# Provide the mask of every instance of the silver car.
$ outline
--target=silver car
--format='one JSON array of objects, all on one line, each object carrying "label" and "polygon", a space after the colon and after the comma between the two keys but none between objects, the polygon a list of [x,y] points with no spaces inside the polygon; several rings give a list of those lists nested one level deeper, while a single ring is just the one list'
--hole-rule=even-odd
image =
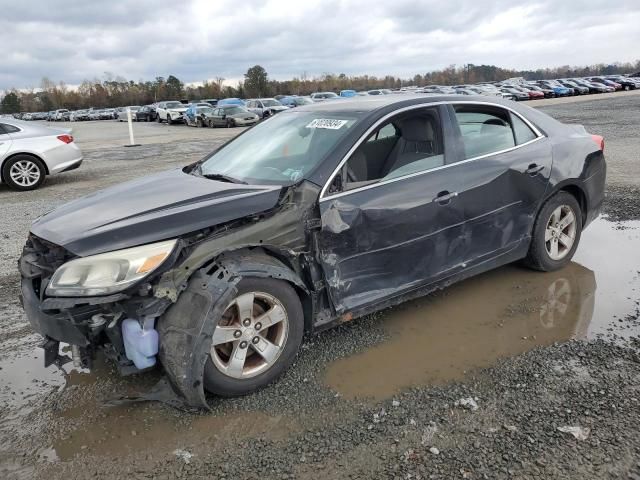
[{"label": "silver car", "polygon": [[127,109],[131,109],[131,115],[132,121],[137,121],[136,112],[142,107],[138,106],[127,106],[129,107],[124,107],[118,112],[117,117],[117,118],[119,122],[128,121],[127,113]]},{"label": "silver car", "polygon": [[4,183],[13,189],[22,191],[36,189],[43,183],[47,175],[53,175],[78,168],[83,160],[82,152],[75,143],[70,129],[56,129],[0,117],[0,183]]}]

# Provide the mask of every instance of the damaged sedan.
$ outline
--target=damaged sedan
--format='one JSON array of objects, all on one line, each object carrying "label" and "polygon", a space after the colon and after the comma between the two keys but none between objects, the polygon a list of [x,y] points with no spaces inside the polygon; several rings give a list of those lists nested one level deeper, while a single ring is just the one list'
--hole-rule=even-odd
[{"label": "damaged sedan", "polygon": [[598,215],[604,198],[605,167],[603,137],[588,134],[580,125],[565,125],[536,110],[505,100],[483,97],[386,95],[304,105],[284,112],[244,132],[195,164],[128,182],[74,201],[36,218],[19,262],[23,305],[32,327],[45,337],[45,363],[60,363],[59,342],[71,344],[74,358],[88,367],[98,348],[114,361],[124,375],[161,367],[173,389],[188,405],[206,407],[206,392],[224,396],[244,395],[270,383],[292,364],[306,332],[317,331],[440,289],[460,280],[518,260],[536,270],[551,271],[567,265],[576,250],[583,229]]}]

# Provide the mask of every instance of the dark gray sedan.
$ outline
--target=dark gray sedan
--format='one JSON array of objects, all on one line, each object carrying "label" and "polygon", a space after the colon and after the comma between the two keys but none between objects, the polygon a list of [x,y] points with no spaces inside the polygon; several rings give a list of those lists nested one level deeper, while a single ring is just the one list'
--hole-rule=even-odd
[{"label": "dark gray sedan", "polygon": [[213,112],[209,115],[207,119],[209,127],[225,127],[248,126],[256,124],[260,119],[260,117],[254,113],[241,106],[235,105],[224,105],[226,106],[216,107]]},{"label": "dark gray sedan", "polygon": [[317,331],[414,298],[507,263],[523,261],[535,270],[549,271],[562,268],[574,257],[582,232],[598,215],[603,202],[606,170],[603,139],[576,125],[565,125],[536,110],[512,102],[489,97],[379,95],[301,106],[281,113],[244,132],[202,160],[184,168],[167,171],[91,194],[35,219],[20,261],[23,303],[32,327],[46,338],[46,362],[58,361],[58,342],[71,343],[76,360],[87,364],[97,348],[105,348],[123,373],[139,372],[159,363],[185,403],[206,407],[205,390],[223,396],[247,394],[273,381],[293,363],[305,331]]}]

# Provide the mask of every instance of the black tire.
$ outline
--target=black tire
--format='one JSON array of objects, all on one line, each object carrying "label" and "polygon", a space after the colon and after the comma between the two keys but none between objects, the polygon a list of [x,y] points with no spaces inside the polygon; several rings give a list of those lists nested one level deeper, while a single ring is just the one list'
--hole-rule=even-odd
[{"label": "black tire", "polygon": [[205,126],[204,125],[202,119],[198,118],[196,120],[196,126],[197,128],[201,128]]},{"label": "black tire", "polygon": [[228,118],[226,122],[226,126],[227,128],[231,128],[235,127],[235,122],[233,120],[229,119]]},{"label": "black tire", "polygon": [[[582,228],[582,214],[580,206],[575,197],[568,192],[560,191],[548,199],[541,208],[539,212],[534,225],[530,247],[528,254],[523,263],[530,268],[541,271],[549,272],[562,268],[570,262],[578,246],[580,240]],[[575,237],[572,246],[563,258],[558,260],[553,259],[548,253],[545,238],[545,233],[552,214],[559,206],[566,206],[571,209],[575,218],[576,226]]]},{"label": "black tire", "polygon": [[[20,154],[11,158],[5,162],[2,168],[2,179],[12,190],[23,191],[35,190],[44,182],[46,175],[46,168],[43,162],[39,159],[30,155]],[[28,162],[36,166],[40,174],[38,181],[32,185],[25,186],[15,182],[12,178],[10,172],[12,167],[19,162]]]},{"label": "black tire", "polygon": [[284,307],[288,317],[288,333],[286,342],[280,355],[272,366],[259,375],[244,379],[233,378],[224,374],[217,368],[209,356],[204,369],[204,386],[208,392],[225,397],[230,397],[248,394],[266,386],[278,378],[293,363],[302,341],[304,330],[304,321],[302,305],[296,292],[290,284],[284,281],[268,278],[259,278],[249,277],[241,280],[238,284],[238,295],[254,291],[267,293],[278,299]]},{"label": "black tire", "polygon": [[157,123],[162,123],[162,121],[159,114],[157,114],[156,119]]},{"label": "black tire", "polygon": [[166,121],[167,125],[172,125],[173,123],[169,114],[167,113]]}]

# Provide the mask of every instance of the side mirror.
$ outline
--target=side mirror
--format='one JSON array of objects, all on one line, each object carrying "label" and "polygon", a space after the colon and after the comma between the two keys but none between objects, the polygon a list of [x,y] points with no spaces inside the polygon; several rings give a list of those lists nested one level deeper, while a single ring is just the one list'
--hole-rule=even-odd
[{"label": "side mirror", "polygon": [[226,114],[222,114],[222,118],[221,116],[222,119],[226,119],[227,114],[226,116]]}]

